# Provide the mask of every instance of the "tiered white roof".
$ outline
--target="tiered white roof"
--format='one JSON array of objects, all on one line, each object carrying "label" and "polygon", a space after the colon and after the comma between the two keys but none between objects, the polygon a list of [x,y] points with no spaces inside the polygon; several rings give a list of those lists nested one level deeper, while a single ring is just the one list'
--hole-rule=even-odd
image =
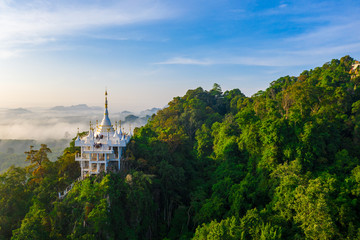
[{"label": "tiered white roof", "polygon": [[104,116],[101,122],[101,124],[96,126],[95,129],[92,126],[90,121],[90,129],[88,135],[81,139],[78,137],[75,142],[76,146],[86,146],[93,145],[96,143],[106,144],[112,146],[116,146],[125,147],[128,142],[130,141],[131,135],[122,132],[120,126],[117,131],[117,126],[115,126],[116,130],[112,125],[108,115],[108,108],[107,91],[105,91],[105,105]]}]

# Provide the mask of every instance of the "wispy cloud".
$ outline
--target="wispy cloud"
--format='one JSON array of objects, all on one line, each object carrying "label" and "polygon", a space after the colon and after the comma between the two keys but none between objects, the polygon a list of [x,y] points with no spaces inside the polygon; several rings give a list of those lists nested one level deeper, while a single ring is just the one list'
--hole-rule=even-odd
[{"label": "wispy cloud", "polygon": [[352,43],[346,44],[340,44],[333,46],[321,46],[307,47],[302,49],[296,50],[286,47],[253,51],[252,53],[240,54],[227,54],[227,56],[219,57],[206,55],[203,59],[175,57],[155,64],[174,65],[236,65],[249,66],[272,67],[286,67],[303,66],[320,64],[332,58],[339,57],[355,52],[360,52],[360,43]]},{"label": "wispy cloud", "polygon": [[155,64],[170,65],[212,65],[217,63],[212,61],[211,61],[208,59],[201,59],[189,58],[179,57],[175,57],[164,61],[155,63]]},{"label": "wispy cloud", "polygon": [[[22,4],[15,1],[6,1],[0,1],[0,57],[9,57],[14,55],[13,53],[19,50],[20,46],[33,46],[55,41],[64,36],[71,36],[80,34],[90,30],[95,30],[105,27],[120,26],[143,23],[176,17],[175,11],[168,8],[157,1],[150,1],[132,0],[113,2],[104,6],[99,2],[90,1],[80,5],[79,2],[71,1],[66,4],[60,5],[53,2],[35,1],[28,1]],[[127,37],[120,37],[121,40]]]},{"label": "wispy cloud", "polygon": [[155,63],[155,64],[170,65],[234,65],[257,66],[295,66],[302,63],[300,63],[297,61],[289,61],[289,58],[284,59],[283,57],[273,56],[266,56],[259,54],[254,54],[250,56],[234,56],[234,55],[226,57],[221,58],[217,57],[208,58],[204,59],[188,58],[175,57],[164,61]]},{"label": "wispy cloud", "polygon": [[319,46],[330,43],[335,44],[341,42],[345,43],[350,41],[352,42],[356,42],[360,41],[360,28],[359,30],[360,19],[352,19],[350,18],[348,22],[334,25],[322,26],[310,32],[308,32],[286,39],[288,43],[304,44],[305,43],[313,45],[319,45]]},{"label": "wispy cloud", "polygon": [[[178,57],[174,57],[167,60],[158,62],[157,64],[208,65],[218,65],[222,64],[231,65],[257,66],[272,67],[288,67],[316,65],[333,58],[341,57],[347,54],[356,54],[360,53],[360,28],[356,27],[360,25],[360,15],[351,11],[346,19],[341,15],[337,15],[334,13],[326,15],[320,15],[310,20],[315,24],[304,31],[279,38],[268,39],[259,42],[259,46],[251,49],[246,49],[246,46],[229,48],[220,48],[210,51],[194,52],[195,57],[188,54],[188,58]],[[310,22],[308,15],[302,15],[291,18],[291,20],[300,23],[305,19]],[[281,11],[285,8],[290,7],[286,4],[281,4],[276,8],[271,10]],[[316,12],[322,10],[312,10]],[[352,56],[356,58],[360,56]]]}]

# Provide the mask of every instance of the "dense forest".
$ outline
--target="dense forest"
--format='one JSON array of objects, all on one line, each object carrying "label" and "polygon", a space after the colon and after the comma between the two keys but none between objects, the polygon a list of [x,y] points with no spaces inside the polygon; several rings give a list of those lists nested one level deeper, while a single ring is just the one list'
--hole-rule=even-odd
[{"label": "dense forest", "polygon": [[334,59],[320,67],[302,72],[298,77],[285,76],[271,83],[268,89],[260,91],[251,97],[246,97],[239,89],[223,92],[217,83],[210,91],[199,88],[189,91],[182,97],[175,97],[167,106],[151,117],[144,127],[136,128],[122,164],[122,172],[105,174],[77,182],[72,190],[62,199],[58,200],[58,193],[77,179],[80,173],[78,163],[74,161],[74,155],[78,150],[72,141],[56,162],[49,161],[47,155],[51,150],[44,144],[38,149],[25,149],[24,160],[31,162],[27,168],[11,167],[0,176],[0,239],[331,239],[360,239],[360,85],[360,74],[351,67],[355,60],[347,55],[339,60]]}]

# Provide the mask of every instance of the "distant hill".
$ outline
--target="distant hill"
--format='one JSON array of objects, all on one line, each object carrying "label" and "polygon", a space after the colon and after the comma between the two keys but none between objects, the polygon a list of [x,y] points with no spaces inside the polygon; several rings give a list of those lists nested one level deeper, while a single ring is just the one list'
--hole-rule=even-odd
[{"label": "distant hill", "polygon": [[89,107],[88,105],[84,104],[77,104],[79,105],[65,106],[56,106],[52,108],[50,108],[50,110],[55,111],[79,111],[96,110],[102,110],[103,108],[97,106]]},{"label": "distant hill", "polygon": [[161,108],[151,108],[153,109],[148,109],[140,112],[140,116],[148,116],[146,115],[153,116],[151,115],[156,114],[157,111],[161,110]]},{"label": "distant hill", "polygon": [[124,111],[123,111],[119,114],[124,115],[128,115],[132,113],[132,112],[126,110]]},{"label": "distant hill", "polygon": [[128,122],[132,122],[137,120],[138,118],[139,120],[139,117],[131,114],[131,115],[126,116],[124,122],[124,123]]},{"label": "distant hill", "polygon": [[8,109],[7,112],[11,114],[22,114],[31,113],[31,111],[27,109],[23,108],[16,108],[14,109]]}]

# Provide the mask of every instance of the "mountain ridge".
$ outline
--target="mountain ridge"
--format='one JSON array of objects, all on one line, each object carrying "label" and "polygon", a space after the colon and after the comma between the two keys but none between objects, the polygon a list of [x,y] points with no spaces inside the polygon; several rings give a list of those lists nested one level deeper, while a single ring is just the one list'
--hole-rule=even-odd
[{"label": "mountain ridge", "polygon": [[[359,76],[352,77],[350,70],[355,60],[347,56],[340,59],[334,59],[320,67],[304,71],[297,77],[286,76],[273,81],[267,89],[247,98],[238,88],[223,92],[217,83],[208,91],[200,87],[187,91],[183,97],[174,97],[165,108],[152,115],[146,125],[135,129],[122,164],[122,171],[87,178],[75,184],[73,189],[60,202],[54,189],[63,190],[79,176],[78,163],[73,159],[78,150],[73,141],[56,162],[44,161],[25,170],[21,168],[11,168],[0,176],[0,217],[0,237],[7,239],[25,239],[30,236],[37,239],[247,239],[360,239],[360,143],[360,101]],[[47,152],[46,146],[40,146],[39,152]]]}]

